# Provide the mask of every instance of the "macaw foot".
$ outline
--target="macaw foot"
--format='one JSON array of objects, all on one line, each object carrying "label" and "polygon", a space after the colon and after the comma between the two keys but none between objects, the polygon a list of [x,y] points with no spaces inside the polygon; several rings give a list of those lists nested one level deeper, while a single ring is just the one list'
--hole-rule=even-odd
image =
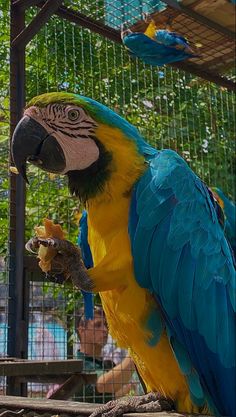
[{"label": "macaw foot", "polygon": [[124,28],[124,24],[122,24],[121,27],[121,38],[123,42],[123,38],[129,34],[133,33],[132,32],[130,29],[126,29]]},{"label": "macaw foot", "polygon": [[143,20],[147,23],[149,23],[153,20],[152,19],[151,15],[145,12],[142,12],[142,16],[141,14],[142,20]]},{"label": "macaw foot", "polygon": [[85,266],[81,257],[81,253],[79,248],[70,242],[66,240],[62,240],[54,238],[48,238],[46,239],[42,238],[34,237],[28,241],[25,246],[27,250],[33,253],[37,253],[40,246],[41,245],[46,247],[55,249],[57,252],[51,262],[51,270],[46,273],[49,280],[53,280],[55,282],[62,283],[66,280],[70,280],[77,288],[82,289],[86,291],[92,291],[94,285],[88,274]]},{"label": "macaw foot", "polygon": [[174,406],[172,401],[166,398],[155,392],[152,392],[145,395],[139,396],[132,396],[123,397],[118,400],[114,400],[107,403],[100,407],[91,414],[90,417],[114,417],[121,416],[125,413],[132,412],[138,412],[136,413],[145,412],[154,412],[169,411],[173,410]]},{"label": "macaw foot", "polygon": [[34,237],[30,239],[25,245],[26,250],[32,253],[38,254],[37,253],[37,251],[39,248],[40,247],[39,240],[37,237]]}]

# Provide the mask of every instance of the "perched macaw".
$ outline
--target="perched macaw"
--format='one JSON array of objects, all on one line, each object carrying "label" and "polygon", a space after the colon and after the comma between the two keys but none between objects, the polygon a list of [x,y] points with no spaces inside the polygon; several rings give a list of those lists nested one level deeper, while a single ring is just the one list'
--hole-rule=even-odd
[{"label": "perched macaw", "polygon": [[217,187],[211,187],[211,189],[218,203],[222,209],[225,217],[225,225],[224,223],[226,237],[227,237],[233,250],[235,258],[236,260],[236,207],[234,202],[228,199],[221,189]]},{"label": "perched macaw", "polygon": [[[81,252],[81,254],[84,264],[87,269],[93,267],[93,263],[91,251],[88,242],[88,235],[87,218],[87,214],[85,210],[84,210],[81,217],[79,221],[79,227],[78,244],[80,248]],[[93,299],[93,294],[90,292],[86,292],[88,291],[81,290],[84,300],[84,313],[86,320],[93,319],[94,306]]]},{"label": "perched macaw", "polygon": [[147,64],[160,66],[171,63],[184,60],[195,56],[186,38],[168,29],[158,29],[154,21],[152,19],[144,33],[140,32],[133,32],[130,30],[123,31],[121,35],[123,43],[131,55],[132,56],[138,57]]},{"label": "perched macaw", "polygon": [[[123,347],[129,349],[148,391],[159,393],[147,395],[151,410],[155,410],[152,399],[156,398],[157,410],[162,408],[161,396],[171,399],[179,412],[213,413],[223,416],[235,416],[235,339],[235,271],[231,250],[225,237],[222,225],[217,216],[217,203],[211,196],[207,187],[178,154],[171,150],[158,151],[145,142],[137,129],[117,114],[98,102],[86,97],[64,92],[43,94],[31,100],[14,132],[12,146],[12,152],[16,167],[26,180],[26,161],[46,171],[67,175],[69,191],[85,203],[88,214],[88,239],[95,267],[81,271],[81,259],[78,249],[68,241],[38,239],[38,243],[56,247],[64,257],[64,264],[76,285],[86,291],[100,292],[111,335]],[[131,409],[142,410],[144,400],[138,402],[128,399]],[[118,415],[122,407],[113,404],[112,416]],[[104,408],[92,416],[102,415]]]}]

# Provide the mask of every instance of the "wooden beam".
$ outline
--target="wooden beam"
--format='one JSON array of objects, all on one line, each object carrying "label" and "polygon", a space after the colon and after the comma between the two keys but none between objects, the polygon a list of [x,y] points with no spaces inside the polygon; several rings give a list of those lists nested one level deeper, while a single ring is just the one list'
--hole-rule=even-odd
[{"label": "wooden beam", "polygon": [[60,7],[59,7],[55,14],[61,17],[62,18],[74,23],[85,28],[87,28],[94,32],[99,34],[115,42],[120,43],[121,43],[121,37],[120,32],[112,28],[81,13],[68,8],[63,6],[62,6]]},{"label": "wooden beam", "polygon": [[162,0],[165,4],[173,3],[169,5],[176,10],[178,10],[179,14],[181,14],[182,13],[191,17],[195,20],[213,29],[222,34],[223,34],[229,38],[234,40],[235,38],[235,33],[215,22],[209,19],[193,10],[188,6],[185,6],[179,3],[175,6],[173,1],[169,0]]},{"label": "wooden beam", "polygon": [[[51,415],[60,414],[66,414],[66,416],[74,416],[79,417],[84,416],[88,416],[95,410],[98,405],[94,404],[83,403],[67,401],[52,400],[44,398],[42,399],[32,398],[28,398],[17,396],[0,396],[0,410],[4,409],[11,410],[16,410],[23,409],[29,411],[48,413]],[[161,417],[161,415],[157,416]]]},{"label": "wooden beam", "polygon": [[193,64],[189,61],[183,61],[177,63],[169,64],[169,66],[183,70],[202,78],[219,85],[229,90],[230,91],[236,91],[236,83],[222,76],[214,74],[213,72],[207,71],[204,67],[203,70],[200,66]]},{"label": "wooden beam", "polygon": [[29,375],[31,376],[44,375],[69,375],[81,372],[83,368],[83,360],[78,360],[69,359],[67,360],[47,360],[49,361],[41,360],[19,360],[11,362],[4,361],[0,363],[0,375],[5,376],[17,376],[17,377]]},{"label": "wooden beam", "polygon": [[23,9],[23,10],[28,8],[32,6],[35,6],[41,2],[43,0],[16,0],[13,2],[13,6],[16,7]]},{"label": "wooden beam", "polygon": [[[0,409],[16,410],[23,409],[29,411],[33,411],[41,413],[51,413],[51,415],[58,414],[66,414],[67,417],[72,416],[81,417],[88,416],[98,407],[102,405],[100,404],[84,403],[80,402],[64,401],[45,399],[16,397],[10,396],[0,396]],[[174,412],[154,412],[152,413],[125,413],[123,417],[185,417],[195,417],[198,415],[186,414],[181,414]]]},{"label": "wooden beam", "polygon": [[33,38],[56,11],[60,5],[61,5],[63,0],[47,0],[45,4],[44,4],[39,12],[33,19],[27,27],[23,30],[21,32],[12,42],[11,45],[13,48],[16,47],[19,49],[21,49],[25,48],[29,41]]}]

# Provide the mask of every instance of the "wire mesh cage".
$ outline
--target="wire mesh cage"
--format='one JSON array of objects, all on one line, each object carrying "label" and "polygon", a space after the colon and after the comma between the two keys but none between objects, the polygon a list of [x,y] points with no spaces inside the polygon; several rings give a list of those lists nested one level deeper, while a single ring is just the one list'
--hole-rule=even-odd
[{"label": "wire mesh cage", "polygon": [[[134,32],[144,32],[148,25],[150,19],[155,23],[157,28],[162,28],[171,27],[171,30],[179,34],[189,40],[194,49],[195,53],[193,57],[186,61],[175,63],[174,67],[180,68],[219,83],[232,78],[229,73],[228,77],[223,76],[229,69],[234,67],[235,9],[234,5],[225,0],[216,1],[211,4],[205,0],[201,0],[196,2],[190,0],[164,2],[159,0],[152,0],[144,2],[140,0],[130,0],[132,1],[120,0],[113,2],[109,0],[103,2],[91,3],[85,6],[74,2],[67,3],[69,9],[76,11],[81,22],[82,26],[87,24],[97,32],[104,31],[108,37],[114,37],[119,43],[120,39],[120,34],[123,28],[128,28]],[[59,15],[63,16],[66,11],[60,10]],[[231,86],[233,89],[233,81]]]},{"label": "wire mesh cage", "polygon": [[[194,42],[199,41],[199,28],[191,19],[165,8],[158,2],[152,1],[144,2],[140,0],[112,2],[108,0],[78,1],[74,2],[69,0],[62,3],[68,7],[67,13],[62,7],[28,44],[26,50],[26,96],[27,100],[39,94],[54,91],[69,91],[90,97],[108,106],[125,118],[139,129],[148,142],[158,149],[173,149],[183,156],[197,174],[210,186],[220,187],[230,198],[234,199],[235,145],[234,139],[235,127],[235,101],[233,93],[227,90],[180,69],[172,67],[153,67],[131,57],[126,49],[111,37],[117,38],[122,23],[134,29],[143,30],[142,13],[152,14],[158,20],[160,15],[173,17],[173,26],[175,30],[187,30],[197,34]],[[80,293],[59,285],[50,283],[43,278],[39,280],[33,271],[27,278],[29,292],[27,342],[29,359],[63,359],[76,357],[79,344],[75,323],[82,301]],[[76,244],[78,235],[78,219],[77,214],[80,209],[77,199],[69,195],[65,178],[45,173],[31,166],[28,171],[30,183],[27,189],[25,212],[25,241],[34,234],[34,227],[42,223],[45,217],[59,223],[66,232],[69,240]],[[7,356],[8,291],[7,276],[7,253],[5,249],[1,258],[0,283],[0,355]],[[228,51],[225,43],[225,62],[221,61],[223,34],[213,39],[212,31],[216,31],[208,28],[206,33],[203,29],[200,36],[206,40],[204,60],[198,59],[198,64],[209,69],[208,61],[208,52],[214,43],[215,68],[221,70],[221,64],[227,65],[227,57],[231,55],[231,42]],[[28,383],[28,396],[44,396],[52,394],[57,388],[56,384]],[[104,357],[115,362],[124,358],[125,352],[117,350],[113,340],[109,338],[104,353]],[[3,211],[7,210],[8,186],[8,167],[4,166],[2,176]],[[143,390],[134,375],[128,392],[138,393]],[[68,10],[75,11],[81,20],[81,25],[74,23],[71,16],[69,20],[63,19],[66,13],[70,16]],[[28,24],[38,11],[37,7],[32,7],[25,12]],[[4,378],[0,383],[0,392],[5,394],[6,382]],[[90,401],[98,401],[93,385]],[[101,30],[108,26],[110,35],[106,38]],[[2,227],[6,242],[7,226],[4,221]],[[85,391],[76,398],[85,400],[87,395]]]},{"label": "wire mesh cage", "polygon": [[[53,91],[64,90],[86,95],[104,103],[126,118],[140,129],[145,138],[157,148],[172,148],[183,154],[195,171],[210,185],[219,185],[229,194],[233,193],[234,152],[234,131],[235,125],[234,102],[234,95],[225,90],[182,71],[169,68],[152,67],[141,62],[130,58],[126,50],[121,46],[91,31],[61,20],[54,18],[29,45],[27,57],[32,64],[28,67],[27,88],[28,98],[46,91]],[[59,200],[61,191],[63,201],[66,192],[61,178],[50,180],[46,174],[38,174],[48,178],[45,187],[49,187],[46,192],[50,194],[50,187],[57,187]],[[38,193],[37,202],[42,190],[37,182],[34,189]],[[66,198],[66,204],[76,207],[77,202]],[[51,205],[55,212],[55,207],[52,201],[48,204],[44,202],[46,208]],[[94,3],[94,14],[98,5]],[[92,9],[92,2],[88,5]],[[216,170],[216,166],[223,169]],[[45,40],[39,42],[39,38]],[[35,175],[33,181],[37,181]]]},{"label": "wire mesh cage", "polygon": [[[196,10],[191,8],[177,6],[175,9],[171,7],[165,7],[164,3],[156,1],[143,4],[139,2],[134,1],[132,2],[123,3],[123,7],[118,8],[116,3],[108,2],[105,9],[105,20],[108,25],[117,29],[124,25],[130,27],[131,31],[144,32],[148,25],[147,19],[145,20],[142,16],[148,13],[149,17],[156,23],[157,28],[166,27],[168,24],[174,32],[179,33],[190,40],[191,44],[197,46],[196,52],[196,56],[190,59],[191,64],[196,65],[201,71],[208,70],[215,74],[219,74],[234,66],[234,6],[227,3],[215,6],[213,16],[211,16],[214,20],[207,21],[205,15],[208,15],[209,4],[204,4],[204,2],[198,2],[199,6]],[[224,10],[225,7],[227,9],[228,17],[226,26],[230,28],[229,33],[223,27],[214,26],[215,18],[220,11]],[[203,12],[203,16],[195,11]]]}]

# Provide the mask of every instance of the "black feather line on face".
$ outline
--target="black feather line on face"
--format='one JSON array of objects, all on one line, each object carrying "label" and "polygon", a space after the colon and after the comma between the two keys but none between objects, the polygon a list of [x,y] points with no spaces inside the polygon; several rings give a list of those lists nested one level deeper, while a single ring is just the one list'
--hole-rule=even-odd
[{"label": "black feather line on face", "polygon": [[108,152],[105,148],[99,141],[95,140],[96,144],[99,149],[99,156],[98,160],[94,162],[91,166],[83,170],[76,170],[70,171],[66,174],[68,177],[68,187],[71,194],[77,196],[82,203],[84,203],[89,199],[94,197],[103,191],[105,182],[108,180],[111,175],[112,169],[112,156],[111,152]]}]

